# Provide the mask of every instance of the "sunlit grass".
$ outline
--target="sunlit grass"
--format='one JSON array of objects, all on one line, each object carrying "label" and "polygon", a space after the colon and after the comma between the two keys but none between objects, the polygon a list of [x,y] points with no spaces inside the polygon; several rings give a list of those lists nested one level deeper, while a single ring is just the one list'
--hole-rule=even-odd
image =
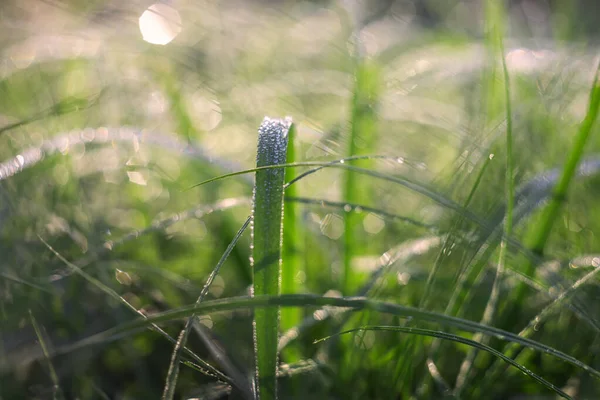
[{"label": "sunlit grass", "polygon": [[[600,397],[598,275],[598,182],[600,170],[597,114],[600,103],[596,50],[587,45],[577,5],[506,6],[490,0],[482,10],[439,2],[381,2],[382,9],[330,3],[180,2],[163,7],[128,5],[110,10],[99,2],[16,8],[9,1],[0,15],[2,65],[0,73],[0,397],[13,398],[224,398],[443,398],[472,399],[553,396],[588,398]],[[294,125],[278,124],[275,147],[264,144],[264,125],[257,141],[256,124],[266,115],[293,115]],[[161,7],[175,16],[158,28],[169,37],[154,38],[137,24],[145,13],[157,21]],[[41,32],[7,29],[21,19]],[[522,19],[537,20],[529,41]],[[253,213],[253,237],[243,234]],[[425,12],[432,25],[420,25]]]}]

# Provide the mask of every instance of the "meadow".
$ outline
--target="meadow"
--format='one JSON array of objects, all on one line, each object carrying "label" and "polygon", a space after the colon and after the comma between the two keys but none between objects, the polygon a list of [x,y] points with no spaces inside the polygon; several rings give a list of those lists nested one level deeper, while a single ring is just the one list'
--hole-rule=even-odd
[{"label": "meadow", "polygon": [[384,0],[372,1],[175,1],[164,3],[101,1],[9,0],[0,5],[0,364],[0,400],[25,399],[521,399],[600,399],[600,159],[598,51],[592,2]]}]

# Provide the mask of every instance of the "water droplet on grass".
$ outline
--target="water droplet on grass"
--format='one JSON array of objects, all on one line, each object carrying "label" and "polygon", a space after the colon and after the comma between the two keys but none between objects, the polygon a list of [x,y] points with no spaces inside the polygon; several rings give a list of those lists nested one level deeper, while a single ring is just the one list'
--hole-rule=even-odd
[{"label": "water droplet on grass", "polygon": [[115,273],[115,277],[117,281],[121,284],[129,286],[132,282],[132,279],[128,273],[124,271],[117,269],[116,269]]}]

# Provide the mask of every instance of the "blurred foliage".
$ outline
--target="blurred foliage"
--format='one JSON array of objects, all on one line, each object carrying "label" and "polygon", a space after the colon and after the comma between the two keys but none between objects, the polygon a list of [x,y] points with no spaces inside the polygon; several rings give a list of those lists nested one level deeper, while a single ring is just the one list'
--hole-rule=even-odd
[{"label": "blurred foliage", "polygon": [[[137,317],[63,264],[40,239],[148,315],[194,303],[207,277],[250,212],[249,202],[200,215],[195,208],[224,205],[220,202],[252,195],[252,175],[240,176],[188,190],[191,186],[220,174],[254,167],[257,128],[264,115],[293,116],[297,129],[296,161],[332,161],[347,156],[347,150],[387,156],[363,164],[384,175],[434,192],[442,203],[395,182],[361,176],[353,197],[379,213],[344,207],[344,169],[325,168],[297,182],[297,196],[313,201],[297,203],[304,251],[297,283],[309,293],[338,295],[342,289],[344,221],[347,212],[361,214],[354,233],[362,247],[351,262],[363,278],[375,275],[376,266],[404,245],[405,254],[385,269],[364,296],[445,313],[463,270],[478,264],[480,273],[469,274],[450,314],[479,322],[492,286],[503,214],[505,169],[504,120],[501,112],[491,116],[484,95],[491,67],[485,51],[481,1],[406,0],[356,1],[170,1],[181,17],[181,33],[164,47],[143,41],[137,21],[151,2],[10,0],[0,2],[0,333],[0,399],[47,399],[55,394],[50,374],[29,315],[31,310],[50,349],[57,349]],[[512,84],[515,180],[518,189],[530,182],[537,184],[521,200],[532,208],[518,220],[501,287],[500,315],[505,310],[518,281],[523,239],[540,218],[537,209],[553,169],[561,167],[587,105],[591,75],[597,61],[597,1],[507,1],[506,57]],[[366,332],[316,346],[312,341],[347,328],[368,324],[397,325],[405,322],[371,312],[314,319],[291,345],[311,367],[281,379],[281,398],[440,398],[445,394],[430,378],[426,363],[434,339],[411,344],[404,333]],[[516,317],[506,329],[517,333],[558,294],[598,267],[600,217],[598,163],[600,137],[595,127],[584,155],[590,166],[574,184],[548,244]],[[157,398],[162,391],[173,345],[149,330],[50,358],[66,398]],[[575,296],[535,332],[534,338],[600,370],[598,277],[578,288]],[[250,376],[253,366],[251,312],[243,310],[203,317],[212,342],[224,350],[239,369]],[[376,141],[350,144],[356,62],[362,57],[371,61],[382,87],[377,94]],[[484,381],[491,359],[477,358],[470,386],[461,398],[533,398],[549,391],[512,368],[497,383]],[[547,355],[527,350],[522,361],[530,369],[581,399],[600,398],[600,382],[584,372]],[[246,295],[250,284],[250,236],[241,239],[210,290],[209,299]],[[183,398],[220,396],[214,378],[182,365],[177,394]],[[443,342],[435,360],[438,370],[452,387],[467,347]],[[188,347],[215,366],[219,364],[204,341],[191,334]],[[445,207],[443,200],[462,206],[477,219]],[[182,324],[172,323],[163,328],[176,338]],[[322,310],[306,308],[302,315],[322,317]],[[440,265],[434,280],[427,279],[435,264]],[[427,226],[415,225],[396,217],[409,218]],[[503,344],[494,339],[489,344],[500,350]]]}]

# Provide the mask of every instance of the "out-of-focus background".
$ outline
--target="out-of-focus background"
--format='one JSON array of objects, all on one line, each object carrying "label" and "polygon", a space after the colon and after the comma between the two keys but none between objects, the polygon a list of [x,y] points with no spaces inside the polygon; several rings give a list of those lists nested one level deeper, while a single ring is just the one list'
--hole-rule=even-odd
[{"label": "out-of-focus background", "polygon": [[[494,279],[497,241],[469,242],[482,226],[460,220],[464,240],[442,247],[445,233],[457,231],[456,213],[444,206],[445,199],[461,205],[493,230],[501,226],[505,199],[505,116],[503,98],[493,87],[504,80],[490,53],[490,24],[484,0],[273,1],[263,0],[82,1],[2,0],[0,7],[0,399],[46,399],[57,395],[50,370],[54,368],[64,398],[157,399],[162,392],[173,346],[154,332],[144,332],[46,358],[41,343],[53,350],[134,319],[136,315],[71,269],[65,261],[73,262],[147,315],[193,303],[211,271],[249,213],[252,173],[190,189],[193,185],[218,175],[254,167],[257,129],[264,116],[292,116],[297,128],[297,161],[329,161],[349,156],[358,67],[368,62],[376,79],[376,127],[355,141],[355,153],[387,156],[370,162],[371,169],[434,189],[442,203],[398,184],[358,176],[359,197],[373,210],[362,211],[353,268],[368,277],[385,252],[405,244],[412,252],[369,297],[444,313],[461,271],[488,245],[492,248],[482,272],[467,279],[460,317],[480,322]],[[554,182],[585,112],[598,57],[600,3],[595,1],[503,0],[504,53],[511,84],[516,188]],[[369,333],[347,344],[353,351],[317,351],[311,342],[340,328],[334,325],[315,324],[298,342],[299,359],[328,365],[299,373],[282,385],[281,398],[439,398],[447,394],[432,382],[426,364],[432,341],[406,344],[401,334]],[[600,140],[595,128],[584,151],[589,167],[576,182],[548,243],[545,258],[512,319],[501,327],[518,333],[553,297],[600,265],[597,162]],[[343,169],[325,169],[298,182],[304,242],[303,267],[294,279],[303,292],[339,295],[342,289],[345,177]],[[598,277],[586,281],[570,307],[562,307],[534,337],[598,369]],[[201,318],[207,331],[243,373],[250,374],[253,364],[251,318],[247,309]],[[532,352],[522,363],[579,399],[600,397],[599,380],[562,361]],[[241,239],[211,287],[209,299],[246,295],[251,284],[250,236]],[[227,398],[228,389],[211,377],[183,365],[178,384],[177,398]],[[491,398],[554,398],[551,393],[525,375],[513,372],[490,387]],[[442,344],[437,365],[452,387],[468,348]],[[526,199],[522,217],[515,224],[515,242],[524,242],[538,215],[543,188]],[[508,253],[500,297],[508,299],[520,281],[514,277],[522,260],[517,246]],[[475,364],[462,398],[477,398],[490,359]],[[216,365],[204,342],[192,335],[189,347]],[[181,326],[173,322],[164,328],[176,338]],[[435,265],[440,269],[435,281],[428,280]],[[511,308],[500,302],[499,315]],[[423,303],[424,290],[433,292]]]}]

